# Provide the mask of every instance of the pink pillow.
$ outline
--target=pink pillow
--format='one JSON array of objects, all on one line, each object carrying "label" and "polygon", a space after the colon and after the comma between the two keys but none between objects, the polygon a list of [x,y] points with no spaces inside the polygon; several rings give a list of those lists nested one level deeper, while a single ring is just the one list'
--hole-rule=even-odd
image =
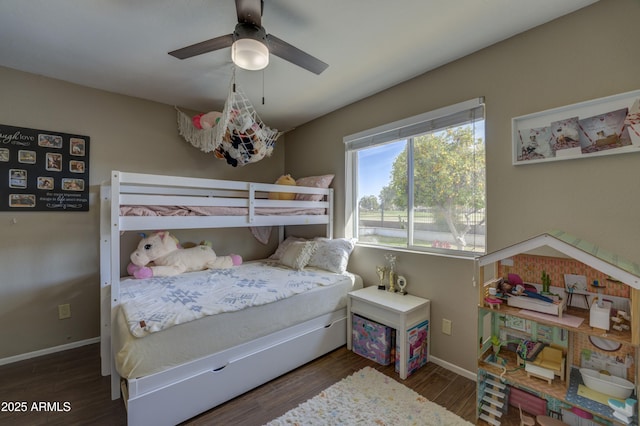
[{"label": "pink pillow", "polygon": [[[334,177],[333,173],[327,175],[306,177],[297,179],[295,184],[298,186],[302,186],[322,188],[328,188]],[[296,200],[311,201],[319,201],[322,199],[322,195],[316,194],[296,194]]]}]

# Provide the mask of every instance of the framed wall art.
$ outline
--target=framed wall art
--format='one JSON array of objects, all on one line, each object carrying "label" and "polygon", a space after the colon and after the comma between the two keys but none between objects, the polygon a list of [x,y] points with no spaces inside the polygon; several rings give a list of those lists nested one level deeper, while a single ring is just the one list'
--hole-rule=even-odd
[{"label": "framed wall art", "polygon": [[594,157],[606,155],[640,152],[640,90],[597,99],[518,117],[512,119],[513,146],[512,161],[514,165],[530,164],[542,162]]},{"label": "framed wall art", "polygon": [[4,125],[0,125],[0,211],[89,211],[89,137],[65,133]]}]

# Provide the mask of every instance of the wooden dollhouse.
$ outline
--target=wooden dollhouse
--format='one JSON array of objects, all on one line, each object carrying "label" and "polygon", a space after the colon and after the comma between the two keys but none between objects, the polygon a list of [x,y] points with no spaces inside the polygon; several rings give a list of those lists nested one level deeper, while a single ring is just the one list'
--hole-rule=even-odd
[{"label": "wooden dollhouse", "polygon": [[477,390],[479,423],[497,425],[510,407],[538,417],[540,423],[552,416],[568,424],[583,425],[601,424],[614,425],[638,424],[637,401],[640,381],[637,365],[640,347],[640,265],[627,261],[560,230],[540,235],[479,258],[478,331],[478,371]]}]

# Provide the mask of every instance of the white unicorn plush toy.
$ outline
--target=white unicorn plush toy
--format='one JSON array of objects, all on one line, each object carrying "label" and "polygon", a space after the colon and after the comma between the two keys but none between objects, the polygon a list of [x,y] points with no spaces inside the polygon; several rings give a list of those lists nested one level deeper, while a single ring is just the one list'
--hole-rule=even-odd
[{"label": "white unicorn plush toy", "polygon": [[178,239],[166,231],[161,231],[144,238],[140,242],[137,248],[130,256],[131,263],[127,269],[128,273],[139,279],[160,276],[171,276],[186,272],[200,271],[207,269],[214,269],[229,268],[242,264],[242,259],[240,255],[217,256],[210,245],[202,244],[189,248],[181,248]]}]

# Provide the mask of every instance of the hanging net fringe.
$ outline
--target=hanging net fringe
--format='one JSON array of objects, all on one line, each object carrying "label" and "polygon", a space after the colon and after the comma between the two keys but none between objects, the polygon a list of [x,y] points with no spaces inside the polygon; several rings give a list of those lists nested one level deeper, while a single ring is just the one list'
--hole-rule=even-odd
[{"label": "hanging net fringe", "polygon": [[176,108],[178,112],[178,127],[179,133],[184,139],[195,147],[207,153],[211,152],[216,149],[219,144],[216,143],[216,127],[205,129],[200,129],[195,126],[191,117]]},{"label": "hanging net fringe", "polygon": [[178,110],[178,129],[181,136],[195,147],[207,153],[213,152],[216,157],[225,160],[234,167],[256,162],[271,154],[277,139],[282,133],[265,125],[259,117],[253,105],[235,82],[235,71],[234,71],[229,90],[228,97],[218,124],[208,129],[199,129],[193,125],[192,118]]}]

